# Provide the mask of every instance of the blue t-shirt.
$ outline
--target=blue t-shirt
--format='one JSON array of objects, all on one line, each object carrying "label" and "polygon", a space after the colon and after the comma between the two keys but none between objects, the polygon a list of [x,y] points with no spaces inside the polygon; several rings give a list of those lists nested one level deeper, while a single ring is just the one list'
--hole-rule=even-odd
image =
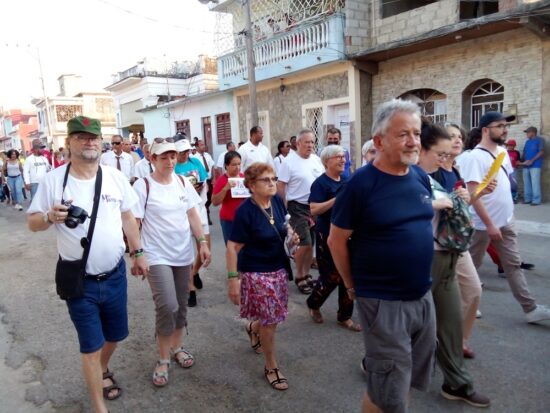
[{"label": "blue t-shirt", "polygon": [[347,149],[345,149],[345,162],[344,171],[341,176],[347,179],[351,176],[351,161],[349,153]]},{"label": "blue t-shirt", "polygon": [[445,169],[440,167],[436,172],[429,174],[435,180],[449,193],[453,192],[455,183],[456,184],[460,178],[461,180],[459,173],[454,167],[452,171],[448,171]]},{"label": "blue t-shirt", "polygon": [[[538,136],[534,137],[526,140],[524,150],[524,160],[530,160],[535,157],[538,152],[544,149],[544,139]],[[542,157],[534,161],[532,165],[528,166],[523,166],[529,168],[541,168],[543,161],[543,157]]]},{"label": "blue t-shirt", "polygon": [[239,254],[238,261],[238,272],[274,272],[286,267],[287,258],[283,242],[287,233],[285,222],[286,209],[281,199],[276,194],[271,201],[271,206],[276,226],[279,232],[279,236],[266,216],[257,205],[253,203],[251,198],[246,199],[237,210],[233,224],[233,228],[229,240],[244,244]]},{"label": "blue t-shirt", "polygon": [[177,163],[175,167],[175,172],[176,174],[185,176],[189,178],[194,185],[197,182],[203,182],[207,179],[208,175],[202,163],[197,159],[189,156],[188,162],[182,163]]},{"label": "blue t-shirt", "polygon": [[[312,183],[308,202],[312,202],[321,203],[329,200],[335,197],[339,191],[343,188],[347,181],[347,180],[342,174],[340,181],[336,181],[329,177],[325,173],[320,176]],[[330,230],[330,224],[332,207],[330,209],[317,217],[316,224],[316,230],[323,234],[328,235]]]},{"label": "blue t-shirt", "polygon": [[433,243],[432,220],[433,215],[431,186],[427,174],[416,166],[411,166],[407,175],[397,176],[387,174],[379,170],[372,164],[368,164],[355,173],[337,197],[332,214],[332,223],[340,228],[354,231],[349,244],[352,275],[357,296],[389,300],[415,300],[421,298],[431,287],[431,265],[433,254]]}]

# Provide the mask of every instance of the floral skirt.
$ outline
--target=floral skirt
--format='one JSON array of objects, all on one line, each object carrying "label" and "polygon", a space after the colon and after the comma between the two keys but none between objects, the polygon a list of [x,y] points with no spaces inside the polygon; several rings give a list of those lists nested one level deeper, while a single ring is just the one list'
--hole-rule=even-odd
[{"label": "floral skirt", "polygon": [[284,268],[274,272],[245,272],[241,273],[241,294],[240,317],[247,318],[253,320],[260,320],[262,326],[280,323],[285,320],[288,313],[288,275]]}]

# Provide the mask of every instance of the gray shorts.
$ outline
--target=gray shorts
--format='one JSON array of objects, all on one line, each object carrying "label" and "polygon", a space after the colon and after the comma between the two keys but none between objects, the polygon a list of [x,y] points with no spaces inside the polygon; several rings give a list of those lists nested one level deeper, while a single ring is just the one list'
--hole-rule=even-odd
[{"label": "gray shorts", "polygon": [[386,413],[402,413],[407,411],[407,397],[411,387],[421,390],[427,389],[434,371],[436,340],[436,329],[435,310],[430,290],[421,299],[410,301],[392,301],[358,297],[357,306],[362,327],[366,351],[364,365],[367,372],[367,392],[371,401]]},{"label": "gray shorts", "polygon": [[156,333],[163,336],[170,336],[175,330],[187,326],[187,302],[189,291],[189,281],[191,269],[191,265],[186,266],[151,265],[149,274],[147,278],[149,282],[155,304],[156,316]]}]

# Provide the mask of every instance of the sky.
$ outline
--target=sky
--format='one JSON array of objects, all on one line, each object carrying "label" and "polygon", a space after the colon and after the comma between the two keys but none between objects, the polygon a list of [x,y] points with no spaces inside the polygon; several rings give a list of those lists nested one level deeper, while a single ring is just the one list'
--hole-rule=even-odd
[{"label": "sky", "polygon": [[169,61],[182,60],[195,60],[199,54],[214,54],[214,32],[221,33],[221,37],[228,37],[227,30],[217,23],[216,13],[209,11],[208,7],[195,0],[15,0],[2,2],[2,18],[0,22],[0,104],[5,110],[15,108],[32,108],[31,98],[43,96],[40,80],[38,53],[41,60],[47,96],[56,96],[59,92],[57,78],[63,74],[77,74],[82,76],[83,89],[88,92],[100,90],[112,83],[110,75],[129,68],[145,57],[165,58]]}]

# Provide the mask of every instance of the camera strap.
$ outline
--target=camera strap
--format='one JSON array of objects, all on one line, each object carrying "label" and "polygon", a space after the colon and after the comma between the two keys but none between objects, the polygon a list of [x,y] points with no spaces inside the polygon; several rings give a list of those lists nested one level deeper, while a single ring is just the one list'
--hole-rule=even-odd
[{"label": "camera strap", "polygon": [[[84,268],[85,268],[87,261],[90,249],[98,211],[101,192],[102,178],[102,169],[100,165],[98,165],[98,169],[96,175],[95,188],[93,202],[93,206],[92,213],[90,217],[90,224],[88,229],[87,236],[81,239],[81,245],[83,248],[83,255],[82,259]],[[62,194],[61,203],[64,203],[63,196],[64,191],[66,186],[69,174],[71,164],[70,161],[67,165],[62,188]]]}]

